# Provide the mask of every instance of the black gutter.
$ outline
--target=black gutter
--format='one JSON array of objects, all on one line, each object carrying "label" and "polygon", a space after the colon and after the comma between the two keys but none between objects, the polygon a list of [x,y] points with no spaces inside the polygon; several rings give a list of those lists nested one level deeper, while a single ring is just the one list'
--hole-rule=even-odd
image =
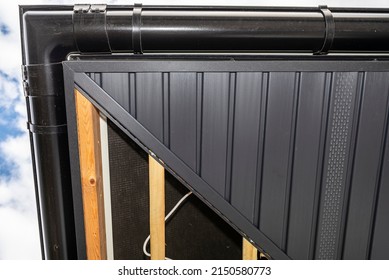
[{"label": "black gutter", "polygon": [[93,54],[118,52],[127,53],[237,53],[258,52],[311,53],[320,54],[346,52],[356,52],[385,53],[389,52],[389,10],[380,9],[302,8],[232,7],[192,7],[128,6],[77,5],[73,6],[20,6],[24,80],[36,189],[41,232],[45,258],[50,259],[72,259],[77,258],[74,228],[74,218],[72,197],[64,96],[62,63],[70,53],[89,53]]}]

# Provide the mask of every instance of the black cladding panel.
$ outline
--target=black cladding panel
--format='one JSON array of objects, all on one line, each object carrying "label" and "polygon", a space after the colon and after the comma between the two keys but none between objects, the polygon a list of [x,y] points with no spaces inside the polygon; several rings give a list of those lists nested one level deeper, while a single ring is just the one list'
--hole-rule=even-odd
[{"label": "black cladding panel", "polygon": [[299,86],[300,86],[299,100],[297,105],[295,135],[294,145],[293,168],[291,181],[292,189],[290,196],[290,202],[289,223],[286,249],[291,257],[295,259],[309,259],[312,253],[311,247],[312,231],[314,227],[315,209],[315,193],[320,184],[318,180],[321,174],[321,167],[323,156],[323,141],[321,138],[322,132],[326,127],[326,123],[327,117],[325,104],[328,102],[330,75],[323,73],[301,73]]},{"label": "black cladding panel", "polygon": [[[264,236],[287,256],[293,259],[388,259],[389,246],[388,201],[388,125],[389,67],[374,72],[374,63],[365,69],[348,62],[338,63],[314,61],[293,65],[280,61],[261,64],[246,62],[238,67],[224,66],[222,62],[205,64],[187,61],[186,64],[168,65],[166,70],[148,72],[146,63],[142,67],[142,71],[132,71],[127,74],[137,82],[134,98],[138,108],[153,108],[134,115],[138,122],[159,139],[160,143],[176,156],[164,161],[169,167],[178,161],[190,168],[191,173],[179,168],[173,172],[187,182],[194,181],[210,190],[200,193],[207,202],[210,193],[223,205],[215,210],[232,223],[233,218],[240,214],[251,226],[237,227],[242,234],[252,233],[248,236],[258,245],[257,240]],[[113,93],[106,92],[117,100],[117,90]],[[321,62],[326,70],[321,70]],[[198,186],[192,185],[195,191]]]},{"label": "black cladding panel", "polygon": [[201,146],[201,177],[213,187],[221,196],[225,196],[227,154],[228,126],[228,120],[230,93],[230,75],[227,73],[207,73],[203,75],[204,83],[202,94],[202,121],[199,130],[202,131]]}]

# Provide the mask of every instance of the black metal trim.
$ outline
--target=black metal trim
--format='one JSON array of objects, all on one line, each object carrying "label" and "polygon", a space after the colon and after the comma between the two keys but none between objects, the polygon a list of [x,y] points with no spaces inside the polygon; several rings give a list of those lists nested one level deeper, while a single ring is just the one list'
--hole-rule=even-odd
[{"label": "black metal trim", "polygon": [[374,59],[363,61],[342,61],[338,60],[317,62],[317,60],[306,60],[302,59],[297,61],[291,60],[287,58],[280,63],[276,60],[263,60],[262,56],[257,57],[252,57],[249,61],[240,59],[234,56],[225,57],[219,59],[205,58],[201,56],[194,56],[190,59],[170,59],[170,55],[160,56],[157,58],[147,54],[140,56],[129,56],[125,59],[118,61],[106,56],[99,60],[87,60],[88,57],[82,60],[72,60],[63,62],[76,72],[110,72],[114,73],[129,72],[167,72],[172,71],[195,72],[201,72],[205,69],[209,72],[220,72],[220,68],[224,71],[239,72],[249,72],[272,71],[270,72],[300,71],[304,68],[304,71],[346,71],[350,72],[361,71],[367,71],[384,72],[388,71],[389,65],[389,57],[385,60],[378,61]]},{"label": "black metal trim", "polygon": [[65,64],[63,65],[64,72],[64,80],[65,100],[67,113],[68,133],[68,141],[69,145],[68,147],[70,158],[71,185],[73,196],[74,222],[75,224],[75,239],[77,254],[77,258],[80,260],[87,260],[86,243],[84,217],[81,182],[79,152],[77,126],[77,117],[75,105],[75,98],[74,91],[75,87],[73,70]]}]

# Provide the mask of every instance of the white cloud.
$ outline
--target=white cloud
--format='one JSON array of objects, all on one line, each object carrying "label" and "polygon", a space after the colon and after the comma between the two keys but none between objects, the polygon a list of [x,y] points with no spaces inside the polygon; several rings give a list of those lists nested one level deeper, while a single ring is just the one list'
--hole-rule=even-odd
[{"label": "white cloud", "polygon": [[3,92],[0,96],[0,106],[4,107],[6,109],[12,109],[12,107],[19,98],[19,87],[17,83],[15,83],[19,80],[14,78],[16,76],[12,76],[8,74],[4,71],[0,69],[0,92]]},{"label": "white cloud", "polygon": [[0,143],[0,156],[7,166],[11,167],[9,178],[0,178],[0,201],[0,205],[12,206],[15,209],[30,215],[35,216],[35,211],[29,211],[35,207],[35,202],[29,198],[34,197],[34,192],[32,176],[32,170],[30,156],[29,141],[28,134],[24,133],[19,136],[9,137]]},{"label": "white cloud", "polygon": [[19,136],[13,137],[9,137],[0,144],[0,156],[7,166],[11,167],[10,176],[4,177],[0,177],[0,259],[40,259],[39,236],[38,230],[34,194],[33,179],[30,155],[28,135],[25,133]]},{"label": "white cloud", "polygon": [[1,228],[0,233],[0,256],[6,257],[6,259],[40,259],[40,251],[38,230],[35,230],[36,226],[35,218],[25,214],[25,213],[14,209],[10,207],[0,207],[0,214]]}]

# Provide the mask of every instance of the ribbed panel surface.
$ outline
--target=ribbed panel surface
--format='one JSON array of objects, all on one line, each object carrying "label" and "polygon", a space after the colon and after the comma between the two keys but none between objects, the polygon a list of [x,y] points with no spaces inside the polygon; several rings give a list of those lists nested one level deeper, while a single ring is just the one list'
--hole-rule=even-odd
[{"label": "ribbed panel surface", "polygon": [[388,167],[389,156],[387,147],[389,72],[309,72],[302,69],[298,72],[235,72],[222,71],[182,72],[98,73],[102,88],[190,168],[215,191],[289,256],[295,259],[376,259],[389,258],[389,242],[385,236],[389,236]]}]

